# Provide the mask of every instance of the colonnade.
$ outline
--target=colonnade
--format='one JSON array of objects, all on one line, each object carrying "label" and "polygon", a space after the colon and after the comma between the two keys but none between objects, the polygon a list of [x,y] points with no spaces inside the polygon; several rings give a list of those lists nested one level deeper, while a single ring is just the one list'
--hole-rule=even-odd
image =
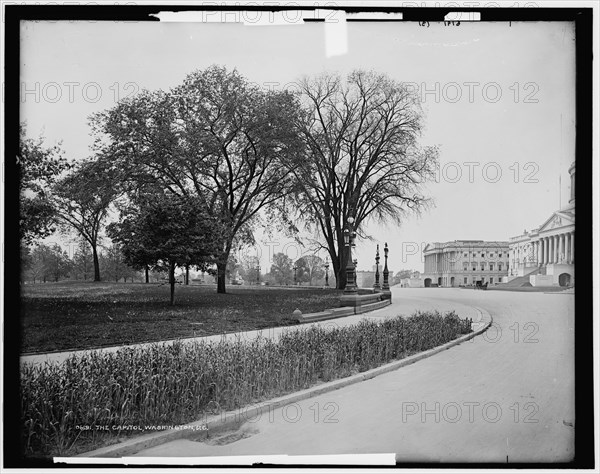
[{"label": "colonnade", "polygon": [[534,253],[537,257],[538,263],[543,265],[552,264],[574,264],[575,249],[574,242],[574,231],[563,233],[541,238],[532,242]]}]

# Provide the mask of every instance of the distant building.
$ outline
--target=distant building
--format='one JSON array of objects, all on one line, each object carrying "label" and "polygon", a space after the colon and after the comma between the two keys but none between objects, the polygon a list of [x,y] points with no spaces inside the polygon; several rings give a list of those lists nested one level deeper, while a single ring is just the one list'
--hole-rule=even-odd
[{"label": "distant building", "polygon": [[410,277],[400,279],[400,286],[403,288],[415,288],[424,287],[424,281],[419,271],[415,271],[411,273]]},{"label": "distant building", "polygon": [[[375,267],[374,265],[372,271],[356,271],[356,285],[360,288],[373,288],[375,281]],[[383,283],[383,267],[381,264],[379,267],[379,282],[381,286]],[[391,287],[394,272],[389,270],[388,281]]]},{"label": "distant building", "polygon": [[425,263],[425,270],[422,276],[423,286],[428,287],[435,285],[443,287],[455,287],[474,284],[479,281],[483,284],[487,283],[492,285],[501,282],[503,277],[508,276],[509,243],[504,241],[462,240],[458,240],[450,242],[428,244],[423,251]]},{"label": "distant building", "polygon": [[510,238],[510,268],[506,281],[511,281],[520,277],[527,277],[532,286],[569,286],[574,285],[574,261],[575,249],[574,245],[575,219],[575,162],[569,169],[571,181],[571,192],[568,205],[556,211],[539,227],[530,231],[524,231],[521,235]]}]

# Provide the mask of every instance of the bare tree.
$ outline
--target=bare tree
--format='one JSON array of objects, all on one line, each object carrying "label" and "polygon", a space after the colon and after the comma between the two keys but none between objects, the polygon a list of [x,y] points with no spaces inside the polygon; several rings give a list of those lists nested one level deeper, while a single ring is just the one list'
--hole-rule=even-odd
[{"label": "bare tree", "polygon": [[301,83],[301,93],[304,112],[299,125],[299,133],[305,145],[305,156],[298,158],[292,154],[287,161],[296,181],[296,209],[309,228],[318,230],[325,242],[320,245],[329,253],[339,288],[344,288],[346,281],[345,266],[347,253],[344,246],[343,230],[349,216],[354,217],[356,231],[360,237],[367,220],[401,223],[408,212],[420,212],[431,202],[421,192],[422,184],[434,176],[438,153],[437,147],[420,147],[418,141],[423,125],[423,116],[417,96],[411,88],[382,74],[358,70],[349,74],[344,81],[339,75],[328,74],[312,79],[305,78]]}]

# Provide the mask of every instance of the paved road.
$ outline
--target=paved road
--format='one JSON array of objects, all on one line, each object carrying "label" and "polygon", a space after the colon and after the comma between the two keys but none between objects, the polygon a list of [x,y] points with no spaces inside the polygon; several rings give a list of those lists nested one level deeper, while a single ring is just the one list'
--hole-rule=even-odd
[{"label": "paved road", "polygon": [[398,462],[530,462],[559,462],[571,460],[574,448],[574,294],[557,294],[481,291],[454,289],[393,289],[394,308],[426,307],[467,311],[469,305],[479,306],[490,312],[496,323],[485,334],[427,359],[373,379],[310,399],[247,422],[238,432],[203,442],[179,440],[139,452],[136,456],[219,456],[284,454],[295,455],[376,453],[394,453]]}]

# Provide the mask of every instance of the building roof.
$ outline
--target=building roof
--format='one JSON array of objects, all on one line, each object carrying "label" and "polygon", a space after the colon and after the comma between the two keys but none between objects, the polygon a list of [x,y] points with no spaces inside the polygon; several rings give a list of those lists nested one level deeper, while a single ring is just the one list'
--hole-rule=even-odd
[{"label": "building roof", "polygon": [[456,240],[454,241],[439,243],[441,242],[434,242],[426,245],[423,252],[429,252],[459,249],[472,249],[476,248],[480,249],[497,248],[509,248],[509,241],[495,241],[473,240]]}]

